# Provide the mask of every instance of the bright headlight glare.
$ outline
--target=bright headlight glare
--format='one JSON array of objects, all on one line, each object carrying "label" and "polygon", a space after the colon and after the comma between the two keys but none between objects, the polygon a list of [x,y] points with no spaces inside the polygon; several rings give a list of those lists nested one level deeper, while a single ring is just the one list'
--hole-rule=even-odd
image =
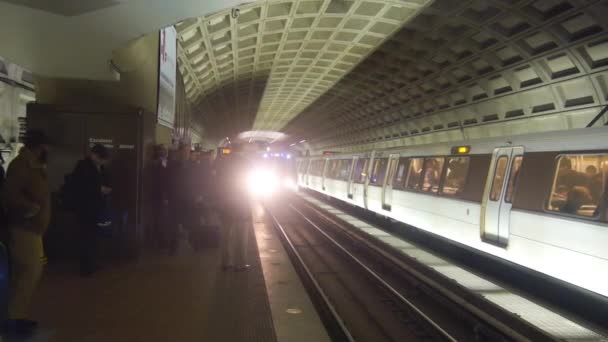
[{"label": "bright headlight glare", "polygon": [[249,191],[252,195],[257,196],[269,196],[273,194],[276,190],[277,186],[276,176],[273,171],[262,169],[257,169],[252,171],[249,175],[248,180],[248,185]]},{"label": "bright headlight glare", "polygon": [[289,189],[295,189],[296,187],[296,185],[292,178],[286,178],[284,181],[284,186]]}]

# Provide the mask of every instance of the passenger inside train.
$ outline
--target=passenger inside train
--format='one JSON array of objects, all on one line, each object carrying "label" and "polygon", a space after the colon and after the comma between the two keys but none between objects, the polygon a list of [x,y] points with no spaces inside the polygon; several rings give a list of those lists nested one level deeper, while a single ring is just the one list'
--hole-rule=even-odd
[{"label": "passenger inside train", "polygon": [[547,209],[551,211],[580,216],[593,217],[597,215],[601,193],[605,186],[608,173],[608,157],[604,155],[566,155],[560,157],[558,161],[558,171],[555,177],[551,198],[548,204]]}]

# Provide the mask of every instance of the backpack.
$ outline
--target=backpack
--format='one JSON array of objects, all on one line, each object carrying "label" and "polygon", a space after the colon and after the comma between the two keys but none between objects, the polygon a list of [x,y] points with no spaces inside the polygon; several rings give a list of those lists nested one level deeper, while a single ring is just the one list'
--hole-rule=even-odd
[{"label": "backpack", "polygon": [[77,208],[78,198],[76,185],[74,179],[74,175],[71,173],[64,176],[64,183],[60,190],[60,199],[62,208],[69,211],[73,211]]}]

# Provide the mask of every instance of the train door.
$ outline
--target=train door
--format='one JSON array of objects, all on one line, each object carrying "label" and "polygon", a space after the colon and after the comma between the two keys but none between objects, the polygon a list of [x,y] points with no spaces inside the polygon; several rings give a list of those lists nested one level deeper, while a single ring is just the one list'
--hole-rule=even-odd
[{"label": "train door", "polygon": [[382,193],[382,207],[384,210],[391,211],[392,203],[392,197],[393,181],[394,177],[399,161],[399,155],[390,155],[389,159],[386,176],[384,180],[384,185]]},{"label": "train door", "polygon": [[355,156],[353,159],[351,167],[350,175],[347,181],[348,185],[347,186],[347,196],[349,199],[353,199],[354,181],[354,180],[356,176],[356,171],[359,158]]},{"label": "train door", "polygon": [[329,159],[322,159],[323,165],[321,177],[321,187],[324,192],[326,189],[325,183],[326,175],[328,169],[328,165],[330,164]]},{"label": "train door", "polygon": [[346,184],[346,188],[341,190],[344,190],[347,195],[349,199],[353,197],[349,196],[351,193],[351,187],[352,177],[354,166],[355,165],[352,158],[344,161],[344,163],[347,163],[347,173],[346,178],[342,178],[342,179]]},{"label": "train door", "polygon": [[303,171],[304,183],[308,188],[309,184],[309,178],[310,168],[312,163],[309,159],[305,159],[307,160],[304,160],[304,166]]},{"label": "train door", "polygon": [[505,148],[496,148],[494,151],[482,202],[481,215],[481,237],[484,241],[506,247],[509,240],[509,223],[511,207],[511,197],[516,179],[518,175],[524,151],[523,147],[509,147]]},{"label": "train door", "polygon": [[364,171],[365,177],[363,185],[363,198],[364,208],[368,209],[369,196],[368,192],[369,190],[370,176],[372,168],[374,164],[375,159],[378,157],[376,152],[372,150],[371,157],[366,165],[365,164]]}]

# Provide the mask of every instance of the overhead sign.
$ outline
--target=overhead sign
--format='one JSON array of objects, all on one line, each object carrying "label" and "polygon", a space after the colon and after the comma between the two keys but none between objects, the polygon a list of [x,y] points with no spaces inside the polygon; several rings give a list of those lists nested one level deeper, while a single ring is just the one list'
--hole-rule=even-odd
[{"label": "overhead sign", "polygon": [[160,30],[160,42],[158,96],[158,123],[174,129],[175,121],[176,76],[177,70],[177,33],[174,27],[171,26]]}]

